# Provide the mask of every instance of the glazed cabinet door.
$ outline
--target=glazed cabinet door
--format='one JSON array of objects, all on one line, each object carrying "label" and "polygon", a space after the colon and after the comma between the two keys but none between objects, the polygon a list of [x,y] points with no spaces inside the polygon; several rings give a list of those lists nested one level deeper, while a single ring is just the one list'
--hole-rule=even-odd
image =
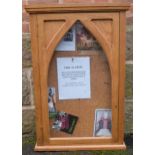
[{"label": "glazed cabinet door", "polygon": [[78,146],[79,144],[83,146],[98,145],[109,144],[118,142],[118,130],[119,90],[119,17],[120,17],[118,12],[108,13],[63,13],[63,15],[58,13],[48,14],[40,14],[31,17],[32,23],[37,29],[33,36],[36,44],[32,46],[38,46],[38,52],[33,51],[33,54],[36,59],[33,58],[36,75],[35,79],[37,102],[36,106],[37,120],[37,145],[52,145],[56,149],[57,147],[73,145]]}]

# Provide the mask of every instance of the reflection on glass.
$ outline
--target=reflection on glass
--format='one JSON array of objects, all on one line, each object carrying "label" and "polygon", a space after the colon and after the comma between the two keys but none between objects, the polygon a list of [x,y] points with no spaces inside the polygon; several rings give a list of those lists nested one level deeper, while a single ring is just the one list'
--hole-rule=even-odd
[{"label": "reflection on glass", "polygon": [[[112,126],[111,96],[111,76],[110,71],[109,64],[104,51],[98,43],[94,36],[78,21],[65,35],[60,42],[56,48],[53,56],[49,66],[48,83],[49,91],[48,98],[49,119],[50,137],[88,137],[97,136],[104,137],[111,136]],[[75,93],[76,98],[59,98],[61,90],[63,94],[64,96],[67,91],[63,93],[65,91],[58,85],[65,83],[62,88],[68,89],[71,87],[72,92],[70,93]],[[91,86],[83,92],[79,90],[79,85],[74,85],[78,81],[82,81],[86,80],[86,76],[91,80],[87,80]],[[85,58],[89,59],[89,65],[86,65],[83,61],[74,61],[77,60],[87,59]],[[81,98],[82,96],[86,96],[85,92],[90,92],[89,97]],[[90,74],[86,74],[86,70],[88,73],[88,69],[85,69],[86,66],[89,66]],[[79,97],[77,93],[84,93]],[[56,62],[63,59],[60,64]],[[61,74],[61,78],[59,79],[58,73]],[[74,64],[75,62],[77,62],[75,67]],[[66,71],[65,68],[70,69]],[[69,84],[72,83],[72,85]]]}]

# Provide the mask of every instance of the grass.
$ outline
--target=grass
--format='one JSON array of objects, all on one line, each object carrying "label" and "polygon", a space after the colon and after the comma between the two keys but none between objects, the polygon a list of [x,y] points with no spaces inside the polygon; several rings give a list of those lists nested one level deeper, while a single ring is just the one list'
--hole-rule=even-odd
[{"label": "grass", "polygon": [[32,145],[33,144],[34,146],[35,142],[35,137],[33,136],[28,136],[30,137],[25,137],[22,139],[22,143],[23,147],[25,145],[31,144]]}]

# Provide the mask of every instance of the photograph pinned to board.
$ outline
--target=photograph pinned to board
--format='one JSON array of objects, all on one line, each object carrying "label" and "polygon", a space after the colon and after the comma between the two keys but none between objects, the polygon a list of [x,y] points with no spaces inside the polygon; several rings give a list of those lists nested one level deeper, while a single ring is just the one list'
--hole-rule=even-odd
[{"label": "photograph pinned to board", "polygon": [[80,22],[77,22],[76,25],[76,42],[77,50],[102,50],[102,49],[95,38],[93,36]]},{"label": "photograph pinned to board", "polygon": [[57,130],[60,131],[70,134],[72,134],[74,130],[78,120],[78,117],[64,112],[58,112],[56,116],[52,125],[52,128]]},{"label": "photograph pinned to board", "polygon": [[76,49],[76,37],[75,26],[73,26],[65,35],[61,41],[56,48],[56,51],[75,51]]},{"label": "photograph pinned to board", "polygon": [[55,88],[53,87],[49,87],[48,90],[48,102],[49,116],[50,119],[55,118],[55,117],[57,113],[55,105],[56,103],[56,95]]},{"label": "photograph pinned to board", "polygon": [[95,114],[94,129],[94,136],[111,136],[112,134],[111,135],[112,122],[112,118],[111,109],[97,109],[95,110]]},{"label": "photograph pinned to board", "polygon": [[56,95],[55,88],[53,87],[49,87],[48,90],[48,101],[49,117],[52,121],[53,119],[52,124],[52,128],[58,130],[58,131],[62,131],[67,133],[72,134],[76,125],[78,118],[79,117],[63,112],[61,112],[57,111],[55,104],[56,104]]}]

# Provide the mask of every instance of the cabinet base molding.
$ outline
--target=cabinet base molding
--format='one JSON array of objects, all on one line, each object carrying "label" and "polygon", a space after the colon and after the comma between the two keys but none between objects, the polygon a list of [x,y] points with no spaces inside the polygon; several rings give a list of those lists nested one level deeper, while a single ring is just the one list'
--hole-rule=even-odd
[{"label": "cabinet base molding", "polygon": [[49,145],[39,146],[36,144],[34,150],[37,151],[68,151],[83,150],[125,150],[126,148],[126,147],[125,143],[121,144],[116,144],[100,145],[68,145],[64,146],[60,145],[54,146]]}]

